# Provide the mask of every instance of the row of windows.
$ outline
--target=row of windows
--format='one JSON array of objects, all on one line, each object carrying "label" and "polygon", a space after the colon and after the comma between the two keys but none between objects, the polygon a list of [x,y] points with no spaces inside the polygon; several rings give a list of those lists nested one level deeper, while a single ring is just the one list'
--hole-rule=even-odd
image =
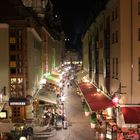
[{"label": "row of windows", "polygon": [[23,82],[23,78],[18,78],[14,77],[10,79],[10,93],[12,97],[17,97],[21,96],[21,98],[24,94],[24,85],[23,87],[24,83]]},{"label": "row of windows", "polygon": [[[118,75],[119,77],[118,66],[118,58],[112,58],[112,78],[114,79],[118,79],[119,78]],[[101,74],[103,74],[103,59],[100,59],[99,68],[100,75]],[[140,81],[140,56],[138,59],[138,81]],[[108,71],[107,69],[108,72],[107,73],[110,71],[109,66],[108,68],[109,65],[107,67]],[[107,78],[109,76],[108,74]],[[108,63],[109,64],[109,60]]]},{"label": "row of windows", "polygon": [[[21,29],[10,29],[9,34],[10,35],[9,38],[9,51],[10,53],[9,58],[9,62],[10,70],[9,68],[10,74],[11,75],[16,75],[16,77],[13,77],[10,79],[10,95],[13,97],[17,97],[22,96],[20,97],[24,96],[24,85],[23,78],[21,78],[22,74],[23,76],[23,68],[24,70],[23,64],[23,60],[24,62],[23,57],[23,37],[22,33],[23,33]],[[17,77],[19,75],[20,77]]]}]

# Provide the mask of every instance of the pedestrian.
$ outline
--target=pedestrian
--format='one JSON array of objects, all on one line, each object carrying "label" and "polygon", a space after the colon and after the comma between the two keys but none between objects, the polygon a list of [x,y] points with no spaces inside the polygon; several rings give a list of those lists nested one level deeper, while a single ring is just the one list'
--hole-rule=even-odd
[{"label": "pedestrian", "polygon": [[64,124],[65,118],[65,116],[63,112],[61,116],[62,124]]}]

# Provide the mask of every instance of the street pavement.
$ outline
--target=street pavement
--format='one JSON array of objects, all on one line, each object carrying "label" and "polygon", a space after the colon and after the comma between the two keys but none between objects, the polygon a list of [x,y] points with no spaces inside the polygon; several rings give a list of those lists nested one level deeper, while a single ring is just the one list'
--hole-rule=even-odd
[{"label": "street pavement", "polygon": [[81,100],[79,95],[77,95],[76,90],[76,86],[74,83],[71,88],[71,85],[69,88],[65,86],[64,91],[64,98],[65,96],[64,106],[66,117],[67,123],[68,121],[68,125],[67,129],[61,129],[56,131],[54,136],[53,137],[45,138],[48,140],[101,140],[101,139],[97,137],[95,129],[91,129],[90,126],[90,118],[85,116],[84,111],[82,107]]}]

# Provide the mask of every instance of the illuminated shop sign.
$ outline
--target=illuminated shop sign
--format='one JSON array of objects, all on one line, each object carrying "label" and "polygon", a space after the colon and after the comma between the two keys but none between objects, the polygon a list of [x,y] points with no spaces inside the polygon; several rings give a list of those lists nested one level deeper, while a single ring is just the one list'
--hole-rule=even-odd
[{"label": "illuminated shop sign", "polygon": [[9,105],[12,106],[25,106],[27,102],[27,99],[25,98],[10,98],[9,101]]},{"label": "illuminated shop sign", "polygon": [[18,105],[23,106],[21,105],[26,105],[26,102],[10,102],[9,105]]},{"label": "illuminated shop sign", "polygon": [[0,119],[7,119],[7,111],[3,110],[0,112]]}]

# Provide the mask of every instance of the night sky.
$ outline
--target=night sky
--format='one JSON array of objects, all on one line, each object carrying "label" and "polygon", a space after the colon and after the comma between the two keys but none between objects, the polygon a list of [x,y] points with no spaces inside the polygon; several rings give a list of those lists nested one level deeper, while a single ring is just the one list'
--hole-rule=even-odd
[{"label": "night sky", "polygon": [[99,12],[99,11],[103,9],[105,4],[108,1],[106,0],[69,0],[52,0],[53,4],[54,10],[56,13],[59,13],[60,17],[61,18],[63,27],[66,37],[70,39],[70,42],[69,42],[67,47],[76,49],[77,50],[81,50],[82,45],[81,42],[81,37],[82,35],[90,24],[95,18]]}]

